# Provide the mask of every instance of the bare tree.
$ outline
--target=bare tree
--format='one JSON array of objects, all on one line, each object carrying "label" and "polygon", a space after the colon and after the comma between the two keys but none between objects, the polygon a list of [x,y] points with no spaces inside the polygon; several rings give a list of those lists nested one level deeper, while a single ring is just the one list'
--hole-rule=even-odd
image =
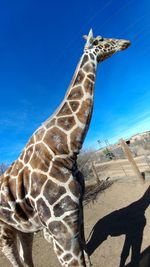
[{"label": "bare tree", "polygon": [[7,169],[7,165],[5,163],[1,163],[0,166],[0,175],[2,175],[5,171]]},{"label": "bare tree", "polygon": [[86,179],[88,179],[93,176],[92,169],[92,162],[94,157],[95,151],[91,149],[87,149],[89,150],[82,150],[79,155],[78,158],[78,162],[77,160],[78,165],[78,169],[81,171],[85,178]]}]

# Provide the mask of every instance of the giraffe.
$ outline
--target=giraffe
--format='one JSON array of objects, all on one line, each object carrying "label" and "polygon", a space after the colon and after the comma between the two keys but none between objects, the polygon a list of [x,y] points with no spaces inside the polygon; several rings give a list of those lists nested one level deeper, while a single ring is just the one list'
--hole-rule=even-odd
[{"label": "giraffe", "polygon": [[[51,117],[46,120],[35,132],[30,139],[19,157],[5,172],[0,179],[0,246],[2,251],[14,267],[23,267],[24,262],[28,267],[34,267],[32,256],[32,245],[34,232],[43,230],[45,239],[49,242],[51,241],[61,266],[72,267],[84,267],[91,266],[86,250],[84,234],[82,200],[84,192],[84,179],[82,175],[78,170],[76,160],[79,152],[81,148],[90,123],[92,113],[93,103],[94,88],[97,65],[101,62],[117,52],[126,49],[130,43],[129,41],[109,38],[105,38],[98,36],[94,38],[92,30],[90,30],[89,34],[83,37],[86,41],[83,54],[78,64],[74,75],[63,101]],[[20,242],[20,251],[18,250],[16,240],[18,235]]]}]

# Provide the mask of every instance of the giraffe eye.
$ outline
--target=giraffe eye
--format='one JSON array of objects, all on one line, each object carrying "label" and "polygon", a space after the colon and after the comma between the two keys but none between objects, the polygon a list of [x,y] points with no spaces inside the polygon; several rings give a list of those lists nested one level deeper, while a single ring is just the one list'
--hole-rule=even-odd
[{"label": "giraffe eye", "polygon": [[98,45],[98,40],[95,40],[93,43],[93,45]]}]

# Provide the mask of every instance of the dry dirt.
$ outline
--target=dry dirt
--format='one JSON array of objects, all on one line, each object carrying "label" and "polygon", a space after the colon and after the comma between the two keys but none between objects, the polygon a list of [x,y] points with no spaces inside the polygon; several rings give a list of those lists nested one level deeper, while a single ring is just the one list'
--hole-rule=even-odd
[{"label": "dry dirt", "polygon": [[[131,167],[130,162],[126,159],[117,159],[119,160],[114,160],[106,162],[101,162],[98,160],[95,161],[95,166],[100,178],[103,179],[104,179],[109,176],[112,179],[121,178],[123,179],[127,177],[134,176],[134,173],[132,168]],[[138,167],[141,172],[146,172],[144,171],[150,170],[150,156],[147,157],[147,161],[144,155],[143,156],[139,156],[134,158],[135,161],[138,166]]]},{"label": "dry dirt", "polygon": [[[125,236],[128,236],[128,246],[133,248],[133,258],[137,258],[138,245],[140,244],[140,237],[142,237],[141,256],[140,267],[150,267],[150,245],[149,247],[150,239],[150,208],[148,207],[144,210],[145,199],[138,202],[135,202],[140,199],[150,184],[150,178],[142,185],[135,176],[131,177],[124,176],[99,196],[97,200],[84,208],[85,216],[85,227],[86,237],[87,239],[93,227],[95,226],[92,238],[88,245],[88,246],[91,251],[91,261],[94,267],[119,267],[120,259],[125,240]],[[35,236],[33,253],[34,261],[36,267],[58,267],[60,266],[53,251],[52,246],[45,241],[41,233],[40,233]],[[0,253],[0,266],[11,267],[11,266],[5,257]],[[130,254],[126,261],[126,265],[121,266],[131,266],[131,248],[130,250]],[[145,225],[144,213],[145,211],[146,225]],[[127,252],[127,247],[123,250]],[[128,206],[133,203],[135,203],[129,207]],[[148,198],[150,199],[150,192]]]}]

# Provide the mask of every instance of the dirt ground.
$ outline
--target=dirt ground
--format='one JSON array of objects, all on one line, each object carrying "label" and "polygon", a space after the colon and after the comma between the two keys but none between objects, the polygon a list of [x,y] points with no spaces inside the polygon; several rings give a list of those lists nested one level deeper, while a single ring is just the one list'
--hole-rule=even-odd
[{"label": "dirt ground", "polygon": [[[91,257],[91,261],[94,267],[119,267],[120,260],[123,247],[125,253],[132,247],[132,251],[126,261],[126,265],[121,266],[131,266],[131,253],[133,260],[137,259],[140,254],[141,260],[140,267],[150,267],[150,208],[148,207],[150,199],[150,191],[148,196],[140,200],[150,183],[150,178],[143,185],[135,177],[125,177],[116,182],[103,193],[99,195],[98,199],[93,203],[88,204],[84,209],[85,215],[85,226],[86,238],[90,240],[87,242]],[[35,236],[33,253],[34,261],[36,267],[58,267],[60,266],[53,251],[52,246],[45,241],[41,233],[39,233]],[[0,253],[0,266],[9,267],[11,266],[5,257]],[[141,241],[141,253],[138,252]],[[89,235],[93,227],[94,227],[91,237]],[[125,243],[125,236],[127,237]]]},{"label": "dirt ground", "polygon": [[[95,167],[97,171],[100,178],[100,179],[104,179],[109,176],[112,179],[121,179],[119,178],[125,179],[123,178],[134,176],[134,173],[132,168],[131,167],[130,162],[126,159],[117,159],[119,160],[114,160],[106,162],[101,162],[98,160],[95,161]],[[150,156],[146,156],[148,157],[146,159],[144,154],[143,156],[139,156],[134,158],[135,161],[140,171],[141,172],[150,171]]]}]

